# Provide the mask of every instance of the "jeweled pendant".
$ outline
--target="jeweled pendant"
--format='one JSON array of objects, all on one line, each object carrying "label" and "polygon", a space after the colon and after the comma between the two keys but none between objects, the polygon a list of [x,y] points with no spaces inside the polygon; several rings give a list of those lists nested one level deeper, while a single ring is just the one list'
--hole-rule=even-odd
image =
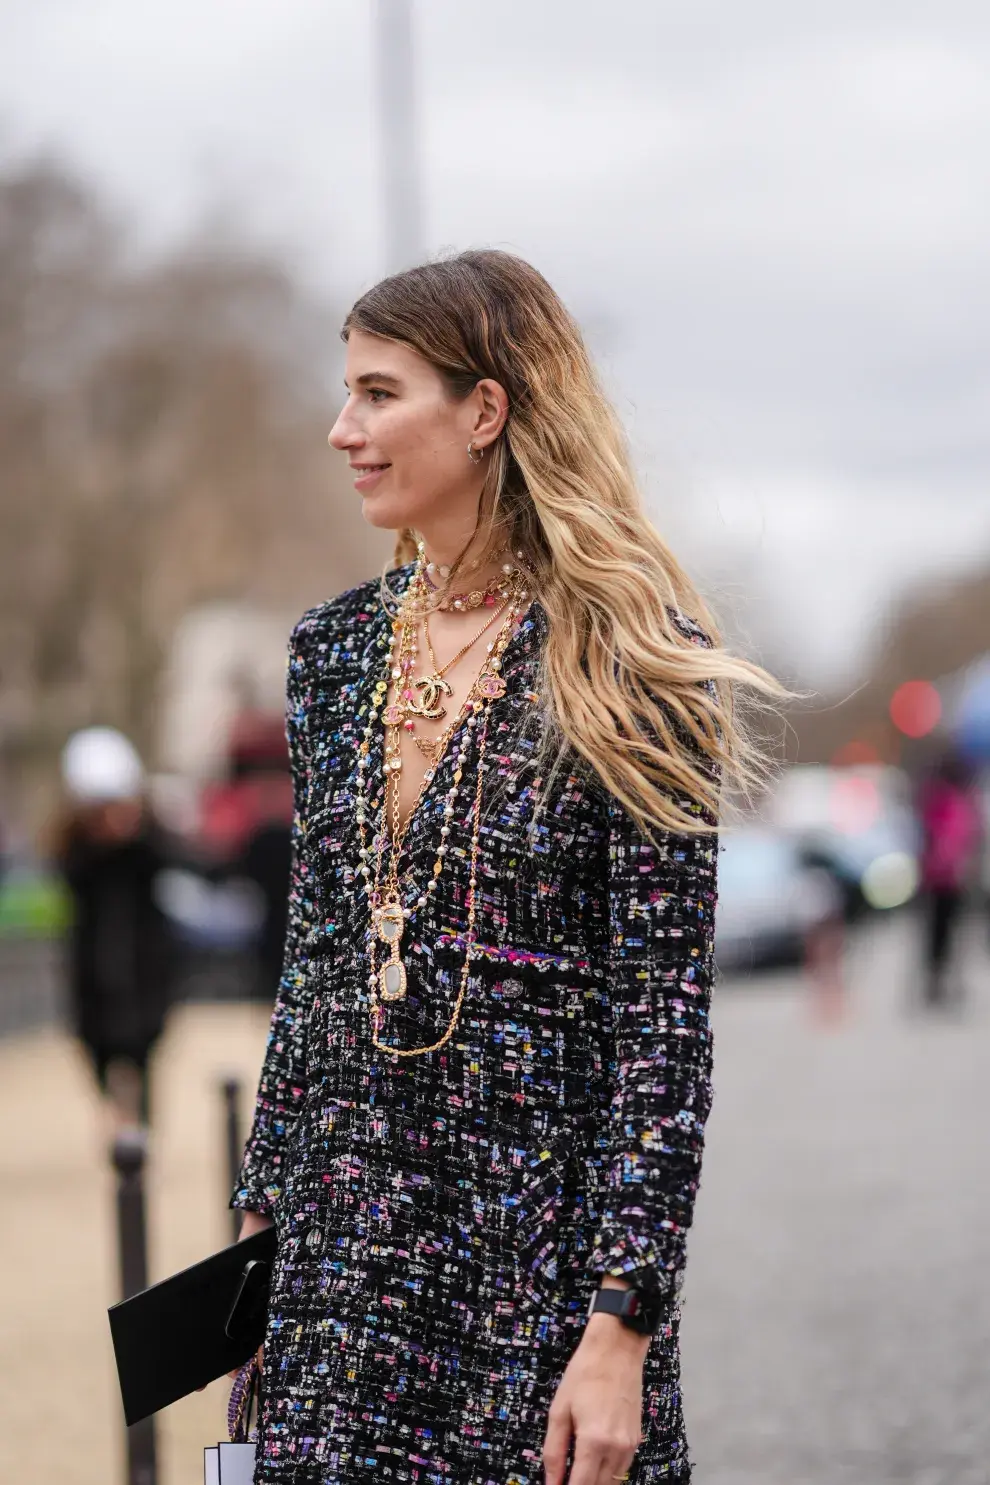
[{"label": "jeweled pendant", "polygon": [[403,963],[396,959],[384,965],[380,970],[378,975],[381,999],[391,1003],[402,999],[406,996],[406,972]]},{"label": "jeweled pendant", "polygon": [[480,678],[477,688],[480,695],[488,699],[498,699],[506,693],[506,684],[503,678],[493,673],[488,673]]},{"label": "jeweled pendant", "polygon": [[405,714],[405,708],[397,703],[393,703],[387,707],[383,713],[383,719],[386,724],[390,726],[394,726],[398,725],[403,721]]},{"label": "jeweled pendant", "polygon": [[449,697],[453,694],[451,686],[439,675],[423,676],[415,682],[415,688],[424,692],[421,701],[408,703],[408,711],[415,716],[432,719],[442,719],[446,714],[446,709],[440,701],[441,692]]},{"label": "jeweled pendant", "polygon": [[380,939],[395,949],[400,942],[404,926],[404,916],[401,904],[394,902],[390,902],[376,912],[375,926]]}]

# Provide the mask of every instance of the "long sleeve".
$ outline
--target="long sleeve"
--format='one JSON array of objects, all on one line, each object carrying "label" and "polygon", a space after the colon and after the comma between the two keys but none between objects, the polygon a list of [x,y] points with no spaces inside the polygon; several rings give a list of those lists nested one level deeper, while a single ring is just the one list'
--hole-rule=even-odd
[{"label": "long sleeve", "polygon": [[711,1104],[712,1043],[709,1018],[717,876],[717,835],[660,832],[652,845],[618,803],[610,797],[608,876],[610,945],[609,976],[616,1040],[616,1077],[608,1136],[608,1188],[592,1262],[595,1273],[623,1277],[648,1293],[667,1298],[679,1289],[685,1258],[685,1241],[699,1184],[705,1124]]},{"label": "long sleeve", "polygon": [[305,699],[304,625],[300,623],[293,635],[289,651],[286,721],[294,794],[291,871],[284,961],[257,1096],[253,1121],[231,1206],[270,1215],[284,1182],[286,1152],[306,1095],[306,1040],[312,988],[306,942],[314,927],[316,888],[306,849],[306,814],[310,766]]}]

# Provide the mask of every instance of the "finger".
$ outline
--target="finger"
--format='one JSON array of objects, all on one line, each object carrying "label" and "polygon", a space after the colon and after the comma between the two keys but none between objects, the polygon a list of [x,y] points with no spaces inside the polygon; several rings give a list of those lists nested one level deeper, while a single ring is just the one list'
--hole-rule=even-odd
[{"label": "finger", "polygon": [[601,1479],[607,1480],[610,1473],[621,1473],[616,1467],[606,1468],[610,1454],[606,1440],[589,1429],[578,1434],[575,1445],[573,1465],[568,1480],[568,1485],[598,1485]]},{"label": "finger", "polygon": [[548,1417],[548,1424],[544,1442],[543,1457],[546,1485],[564,1485],[564,1478],[572,1433],[572,1421],[568,1407],[555,1404],[551,1407]]},{"label": "finger", "polygon": [[635,1459],[636,1449],[627,1449],[623,1450],[612,1448],[608,1452],[601,1465],[594,1485],[617,1485],[628,1477]]}]

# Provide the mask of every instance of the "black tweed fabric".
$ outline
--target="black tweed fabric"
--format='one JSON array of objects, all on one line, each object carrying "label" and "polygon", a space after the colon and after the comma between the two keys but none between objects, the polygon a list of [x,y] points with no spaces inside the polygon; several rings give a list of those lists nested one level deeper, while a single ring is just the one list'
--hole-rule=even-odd
[{"label": "black tweed fabric", "polygon": [[[309,613],[296,628],[290,649],[288,723],[296,790],[295,860],[286,959],[235,1206],[273,1215],[280,1238],[266,1339],[265,1394],[256,1476],[261,1485],[538,1485],[548,1408],[602,1274],[626,1275],[664,1298],[664,1320],[645,1365],[644,1441],[630,1476],[631,1485],[690,1479],[680,1399],[677,1298],[711,1098],[710,994],[717,852],[714,835],[667,834],[650,844],[587,769],[561,770],[554,781],[537,780],[535,752],[541,721],[537,668],[548,621],[537,603],[522,620],[503,659],[507,693],[491,707],[478,871],[479,903],[468,995],[458,1030],[443,1051],[404,1062],[374,1051],[368,1018],[368,909],[358,873],[355,764],[375,681],[382,675],[391,623],[372,581]],[[389,1006],[383,1036],[401,1047],[433,1041],[447,1025],[463,961],[473,784],[461,793],[440,888],[408,922],[403,945],[409,996]],[[451,765],[448,757],[410,824],[403,865],[419,885],[431,873]],[[379,726],[371,754],[373,825],[380,810],[382,739]],[[477,729],[464,772],[469,785],[477,766]],[[411,575],[408,567],[390,575],[399,591]]]}]

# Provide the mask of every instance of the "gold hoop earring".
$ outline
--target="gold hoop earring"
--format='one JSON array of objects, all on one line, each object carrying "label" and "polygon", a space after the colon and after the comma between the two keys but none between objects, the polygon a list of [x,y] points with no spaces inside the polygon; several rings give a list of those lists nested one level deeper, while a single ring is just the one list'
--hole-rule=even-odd
[{"label": "gold hoop earring", "polygon": [[473,440],[467,445],[467,451],[468,457],[472,464],[478,465],[484,460],[485,449],[475,450]]}]

